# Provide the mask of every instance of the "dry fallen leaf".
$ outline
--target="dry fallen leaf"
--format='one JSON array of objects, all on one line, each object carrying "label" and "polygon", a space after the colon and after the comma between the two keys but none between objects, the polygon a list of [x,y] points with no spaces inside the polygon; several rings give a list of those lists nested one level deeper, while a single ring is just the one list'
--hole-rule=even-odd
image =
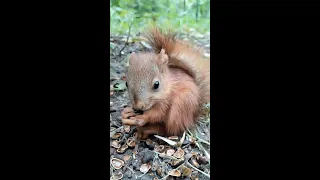
[{"label": "dry fallen leaf", "polygon": [[121,145],[120,145],[118,140],[114,140],[113,142],[112,140],[111,146],[117,149],[121,147]]},{"label": "dry fallen leaf", "polygon": [[175,168],[182,164],[184,162],[184,158],[179,158],[181,159],[172,159],[169,164],[173,167]]},{"label": "dry fallen leaf", "polygon": [[199,164],[196,160],[195,156],[193,156],[193,158],[192,156],[190,160],[191,162],[190,163],[197,168],[199,167]]},{"label": "dry fallen leaf", "polygon": [[167,173],[171,176],[180,177],[181,175],[180,171],[176,169],[174,169],[170,171]]},{"label": "dry fallen leaf", "polygon": [[183,166],[181,167],[182,171],[182,175],[188,177],[191,175],[192,171],[190,168]]},{"label": "dry fallen leaf", "polygon": [[166,142],[170,145],[172,146],[176,146],[177,144],[177,142],[171,140],[164,137],[157,135],[153,135],[156,137],[159,139],[160,139]]}]

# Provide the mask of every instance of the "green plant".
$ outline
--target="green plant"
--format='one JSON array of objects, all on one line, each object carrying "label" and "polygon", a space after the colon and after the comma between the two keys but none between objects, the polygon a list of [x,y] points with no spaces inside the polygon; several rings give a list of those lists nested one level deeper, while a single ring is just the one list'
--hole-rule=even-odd
[{"label": "green plant", "polygon": [[171,28],[178,31],[187,32],[191,31],[193,29],[199,33],[205,33],[210,31],[210,0],[178,0],[174,1],[164,0],[147,0],[149,1],[141,0],[110,0],[110,25],[111,23],[110,31],[111,35],[127,34],[129,28],[132,23],[132,27],[131,31],[133,36],[148,27],[151,23],[155,23],[160,26],[167,28]]}]

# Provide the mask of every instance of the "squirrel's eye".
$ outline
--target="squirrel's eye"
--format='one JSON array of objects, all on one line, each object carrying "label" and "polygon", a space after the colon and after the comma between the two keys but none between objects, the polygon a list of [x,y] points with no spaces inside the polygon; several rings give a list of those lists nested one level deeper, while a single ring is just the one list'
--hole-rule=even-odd
[{"label": "squirrel's eye", "polygon": [[156,81],[154,84],[154,88],[155,90],[159,88],[159,81]]}]

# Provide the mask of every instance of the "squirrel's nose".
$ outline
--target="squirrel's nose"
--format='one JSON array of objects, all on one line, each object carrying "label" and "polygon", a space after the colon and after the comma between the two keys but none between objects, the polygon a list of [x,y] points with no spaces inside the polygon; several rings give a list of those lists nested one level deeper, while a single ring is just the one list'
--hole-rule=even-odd
[{"label": "squirrel's nose", "polygon": [[140,101],[136,103],[135,104],[134,109],[138,110],[142,110],[145,106],[146,105],[142,102]]}]

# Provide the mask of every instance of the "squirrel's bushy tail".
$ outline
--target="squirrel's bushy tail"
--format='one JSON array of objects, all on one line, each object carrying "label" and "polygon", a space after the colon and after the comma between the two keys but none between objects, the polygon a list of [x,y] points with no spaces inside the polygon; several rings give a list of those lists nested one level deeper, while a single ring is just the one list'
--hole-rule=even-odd
[{"label": "squirrel's bushy tail", "polygon": [[160,53],[161,49],[164,49],[169,58],[168,67],[176,67],[184,70],[188,74],[193,77],[196,83],[200,90],[200,94],[202,103],[206,103],[210,101],[210,60],[204,57],[202,49],[197,48],[186,42],[176,38],[176,34],[170,31],[164,32],[160,28],[156,27],[152,27],[146,32],[145,36],[148,42],[156,53]]}]

